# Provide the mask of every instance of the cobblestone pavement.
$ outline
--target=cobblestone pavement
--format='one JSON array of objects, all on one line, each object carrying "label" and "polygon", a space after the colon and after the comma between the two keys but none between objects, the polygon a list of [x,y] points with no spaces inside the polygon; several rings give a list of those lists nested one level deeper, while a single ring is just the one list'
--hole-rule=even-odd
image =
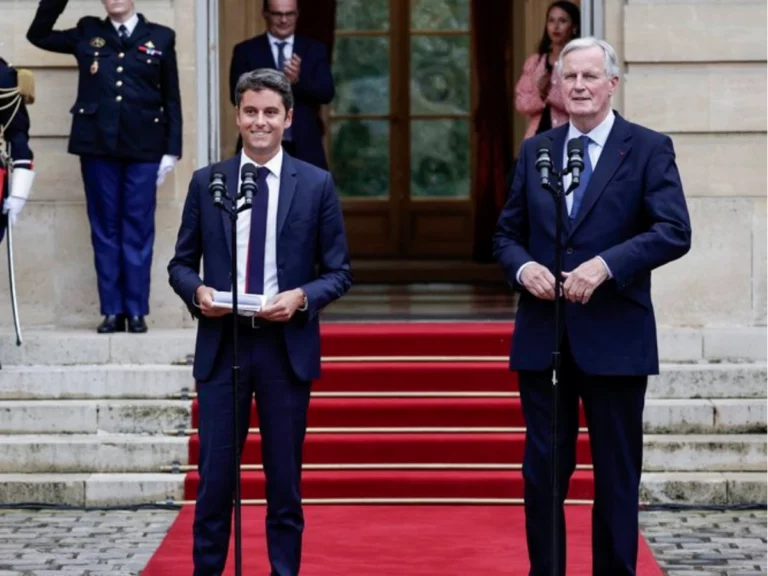
[{"label": "cobblestone pavement", "polygon": [[103,511],[67,511],[45,510],[40,511],[0,510],[0,576],[135,576],[144,568],[162,540],[178,512],[173,510]]},{"label": "cobblestone pavement", "polygon": [[[0,510],[0,576],[136,576],[155,551],[177,514],[171,510],[107,511],[26,511]],[[739,576],[766,575],[766,515],[764,511],[643,511],[640,516],[642,527],[652,549],[667,576]]]},{"label": "cobblestone pavement", "polygon": [[766,574],[766,524],[767,518],[765,510],[754,511],[641,511],[640,520],[643,531],[657,560],[667,576],[757,576]]}]

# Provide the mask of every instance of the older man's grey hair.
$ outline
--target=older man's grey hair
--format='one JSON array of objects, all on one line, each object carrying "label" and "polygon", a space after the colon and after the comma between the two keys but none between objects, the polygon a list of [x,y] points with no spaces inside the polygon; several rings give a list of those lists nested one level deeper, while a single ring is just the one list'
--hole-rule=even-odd
[{"label": "older man's grey hair", "polygon": [[616,53],[614,49],[608,42],[592,37],[583,37],[574,39],[567,43],[560,53],[556,66],[558,71],[562,72],[564,58],[569,54],[575,51],[598,47],[603,51],[604,59],[604,69],[605,73],[609,78],[620,77],[621,71]]},{"label": "older man's grey hair", "polygon": [[243,95],[246,91],[251,90],[258,92],[265,89],[271,90],[277,93],[281,96],[286,112],[293,108],[294,101],[290,82],[283,72],[269,68],[261,68],[242,74],[238,80],[235,91],[235,105],[239,107]]}]

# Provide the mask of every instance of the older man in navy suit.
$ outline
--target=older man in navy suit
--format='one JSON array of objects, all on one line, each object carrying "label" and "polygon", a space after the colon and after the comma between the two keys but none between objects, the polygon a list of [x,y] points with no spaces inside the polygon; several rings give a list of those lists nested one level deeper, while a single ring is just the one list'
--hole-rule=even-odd
[{"label": "older man in navy suit", "polygon": [[[251,399],[256,396],[267,489],[267,545],[273,576],[296,576],[299,572],[304,522],[300,494],[302,456],[311,381],[320,376],[320,337],[318,312],[345,293],[351,285],[350,262],[340,206],[330,173],[289,156],[281,147],[282,131],[291,125],[293,101],[289,81],[282,72],[264,68],[242,76],[236,89],[237,121],[244,144],[241,154],[214,167],[225,175],[229,196],[236,195],[242,166],[256,165],[258,189],[251,210],[237,220],[237,286],[239,293],[264,294],[269,302],[254,318],[234,317],[228,310],[213,306],[214,290],[231,291],[231,222],[228,214],[216,208],[208,189],[214,166],[198,170],[192,177],[173,259],[169,264],[170,284],[199,320],[194,369],[200,407],[200,478],[194,526],[194,554],[195,576],[222,575],[228,550],[234,483],[233,439],[232,336],[232,322],[241,322],[240,351],[241,381],[238,401],[241,429],[237,441],[241,453],[246,438]],[[204,281],[199,275],[201,257],[204,264]]]},{"label": "older man in navy suit", "polygon": [[[570,41],[558,59],[570,123],[545,133],[552,141],[554,165],[559,171],[565,163],[566,143],[576,137],[584,142],[584,168],[579,186],[568,196],[563,211],[562,255],[564,312],[561,327],[561,373],[558,386],[560,401],[557,413],[559,434],[559,548],[555,552],[560,574],[565,574],[565,539],[562,506],[574,467],[581,397],[589,429],[595,485],[592,532],[594,576],[636,575],[638,536],[638,499],[642,464],[644,400],[648,375],[658,373],[657,333],[651,298],[651,270],[683,256],[691,246],[691,225],[670,138],[625,120],[611,109],[611,98],[619,82],[619,65],[613,47],[592,37]],[[551,194],[542,188],[536,165],[536,139],[524,142],[511,190],[498,223],[493,248],[509,282],[521,292],[509,368],[519,371],[520,391],[527,431],[523,468],[529,556],[532,576],[551,576],[552,528],[546,520],[552,517],[552,351],[554,339],[556,207]],[[564,177],[563,187],[567,190],[571,176]]]},{"label": "older man in navy suit", "polygon": [[265,0],[263,13],[267,27],[266,33],[240,43],[234,47],[230,69],[230,91],[232,103],[235,104],[235,95],[238,79],[243,73],[259,68],[273,68],[284,72],[290,81],[294,97],[294,111],[292,124],[283,134],[284,145],[287,151],[297,158],[325,169],[327,165],[323,144],[323,125],[320,116],[320,106],[331,102],[336,92],[327,55],[327,48],[321,43],[306,37],[295,34],[299,13],[296,0]]}]

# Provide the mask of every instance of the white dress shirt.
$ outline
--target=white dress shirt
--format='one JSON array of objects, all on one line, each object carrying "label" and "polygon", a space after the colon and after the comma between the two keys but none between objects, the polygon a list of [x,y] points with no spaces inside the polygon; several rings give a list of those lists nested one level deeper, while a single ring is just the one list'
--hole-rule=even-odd
[{"label": "white dress shirt", "polygon": [[133,32],[139,21],[138,15],[134,12],[132,16],[125,22],[121,23],[114,20],[113,21],[110,17],[110,21],[118,34],[119,36],[119,26],[124,25],[127,30],[128,36],[131,36]]},{"label": "white dress shirt", "polygon": [[286,64],[290,60],[293,54],[294,40],[295,35],[292,35],[283,39],[280,39],[267,32],[267,36],[272,53],[275,65],[277,68],[278,58],[278,50],[277,42],[286,42],[286,44],[283,48],[283,52]]},{"label": "white dress shirt", "polygon": [[[264,165],[270,172],[267,177],[268,201],[265,244],[264,267],[264,294],[269,302],[279,291],[276,260],[276,243],[277,213],[280,185],[280,177],[283,160],[283,152],[280,146],[276,155]],[[237,227],[237,279],[238,293],[245,293],[251,220],[251,211],[245,211],[238,214]],[[240,167],[238,171],[238,179],[243,166],[249,164],[261,167],[246,156],[245,151],[241,151]],[[245,198],[238,200],[238,207],[243,204]],[[238,184],[238,195],[240,191],[240,184]],[[262,189],[257,193],[264,193]]]},{"label": "white dress shirt", "polygon": [[[612,109],[604,120],[589,132],[585,134],[578,130],[570,121],[567,135],[562,153],[562,167],[567,166],[567,144],[571,139],[586,135],[591,139],[587,150],[592,166],[593,174],[596,169],[598,161],[602,152],[615,121],[615,115]],[[566,206],[569,216],[571,211],[573,203],[573,193],[566,195]],[[568,173],[563,176],[563,191],[567,190],[571,182],[572,176]],[[521,279],[522,270],[533,261],[522,264],[516,274],[516,280],[518,284],[522,284]],[[612,272],[602,257],[597,256],[605,267],[610,279],[612,276]]]}]

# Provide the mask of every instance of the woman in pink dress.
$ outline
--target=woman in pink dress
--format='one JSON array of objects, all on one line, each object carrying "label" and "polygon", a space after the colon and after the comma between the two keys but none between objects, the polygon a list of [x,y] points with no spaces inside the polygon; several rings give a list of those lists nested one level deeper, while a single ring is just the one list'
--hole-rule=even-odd
[{"label": "woman in pink dress", "polygon": [[571,39],[579,37],[580,12],[578,7],[570,1],[554,1],[548,8],[545,28],[537,52],[528,57],[524,65],[523,72],[516,86],[516,94],[515,107],[518,112],[528,117],[528,123],[524,138],[528,138],[534,135],[564,124],[568,119],[560,89],[560,77],[555,67],[556,62],[562,49]]}]

